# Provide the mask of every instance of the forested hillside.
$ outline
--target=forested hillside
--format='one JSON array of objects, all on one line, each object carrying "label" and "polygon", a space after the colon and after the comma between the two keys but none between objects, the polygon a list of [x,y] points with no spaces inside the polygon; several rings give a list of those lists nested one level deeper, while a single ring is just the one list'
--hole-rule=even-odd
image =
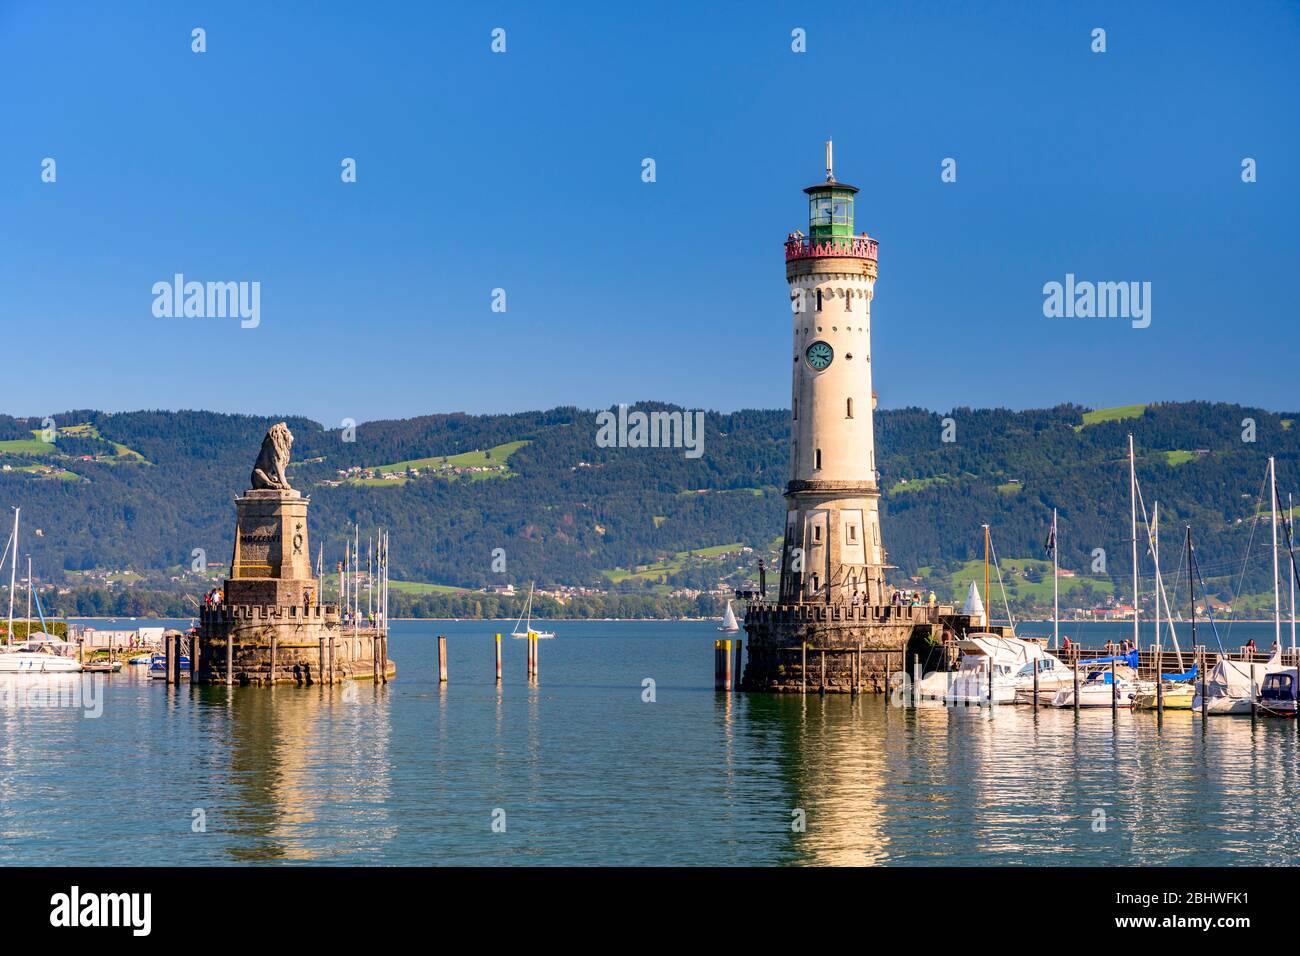
[{"label": "forested hillside", "polygon": [[[764,555],[782,529],[788,429],[785,410],[754,410],[707,415],[704,454],[690,459],[681,448],[598,448],[596,412],[560,408],[507,415],[450,414],[358,424],[353,433],[292,416],[244,417],[193,411],[110,414],[78,409],[50,416],[60,430],[53,444],[40,440],[44,420],[0,418],[0,500],[22,508],[23,542],[41,580],[63,580],[66,572],[105,569],[155,575],[188,567],[197,547],[214,563],[229,560],[235,495],[244,490],[266,426],[284,417],[295,435],[291,481],[312,499],[312,551],[323,543],[327,567],[338,560],[353,523],[391,530],[394,578],[472,588],[512,582],[634,588],[646,582],[612,573],[706,547],[739,542]],[[1160,500],[1167,560],[1175,564],[1184,524],[1192,525],[1206,573],[1225,580],[1238,572],[1257,508],[1268,455],[1277,455],[1280,491],[1300,490],[1300,416],[1222,404],[1176,403],[1091,413],[1071,405],[1040,411],[883,409],[876,414],[886,543],[897,576],[950,574],[982,553],[980,525],[990,523],[1000,556],[1040,558],[1052,506],[1060,509],[1061,565],[1086,573],[1104,548],[1107,576],[1126,582],[1129,566],[1126,434],[1134,433],[1146,501]],[[403,481],[351,481],[339,471],[454,456],[517,442],[505,468],[458,469],[436,462]],[[677,560],[663,583],[709,585],[718,574]],[[1252,561],[1244,590],[1270,587],[1266,562]],[[505,549],[506,572],[493,571],[493,550]],[[1267,545],[1268,527],[1254,531],[1254,546]],[[646,402],[640,410],[671,408]]]}]

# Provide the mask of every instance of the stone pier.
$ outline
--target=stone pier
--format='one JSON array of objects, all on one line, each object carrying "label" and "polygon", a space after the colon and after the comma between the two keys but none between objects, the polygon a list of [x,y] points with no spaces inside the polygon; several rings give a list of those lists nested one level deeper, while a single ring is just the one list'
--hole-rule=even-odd
[{"label": "stone pier", "polygon": [[877,693],[889,691],[891,675],[910,670],[919,656],[924,672],[948,667],[953,641],[978,628],[968,616],[956,613],[949,605],[936,608],[897,605],[773,604],[754,603],[748,607],[743,624],[748,636],[747,660],[740,688],[747,691],[851,693],[856,672],[859,691]]}]

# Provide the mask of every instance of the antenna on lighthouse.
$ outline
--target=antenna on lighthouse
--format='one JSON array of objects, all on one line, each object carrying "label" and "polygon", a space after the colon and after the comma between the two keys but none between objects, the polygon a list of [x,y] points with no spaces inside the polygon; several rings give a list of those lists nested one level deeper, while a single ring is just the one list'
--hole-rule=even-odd
[{"label": "antenna on lighthouse", "polygon": [[827,140],[825,144],[825,155],[827,178],[827,182],[834,182],[833,171],[833,144],[832,140]]}]

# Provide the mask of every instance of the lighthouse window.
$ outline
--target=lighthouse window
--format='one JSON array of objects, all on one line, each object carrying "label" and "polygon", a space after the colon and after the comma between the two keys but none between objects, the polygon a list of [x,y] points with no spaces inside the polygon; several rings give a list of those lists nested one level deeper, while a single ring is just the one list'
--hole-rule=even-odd
[{"label": "lighthouse window", "polygon": [[850,542],[857,542],[856,533],[856,525],[848,525],[849,538]]},{"label": "lighthouse window", "polygon": [[829,225],[832,221],[834,203],[830,196],[812,196],[810,200],[810,225]]},{"label": "lighthouse window", "polygon": [[853,412],[853,399],[849,397],[846,401],[847,406],[846,411],[846,417],[851,419],[854,417]]},{"label": "lighthouse window", "polygon": [[852,200],[847,198],[837,198],[833,201],[832,210],[832,218],[831,220],[833,224],[849,224],[852,220]]},{"label": "lighthouse window", "polygon": [[815,449],[815,469],[821,469],[822,466],[821,461],[821,453],[820,449]]},{"label": "lighthouse window", "polygon": [[821,529],[820,525],[815,525],[813,531],[814,529],[814,542],[819,543],[821,542]]},{"label": "lighthouse window", "polygon": [[816,293],[816,310],[820,312],[823,310],[823,295],[820,289]]}]

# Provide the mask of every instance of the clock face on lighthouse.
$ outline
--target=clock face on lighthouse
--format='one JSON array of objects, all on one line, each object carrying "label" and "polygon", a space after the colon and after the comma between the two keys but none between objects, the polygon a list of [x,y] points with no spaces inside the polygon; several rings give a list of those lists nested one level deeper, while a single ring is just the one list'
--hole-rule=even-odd
[{"label": "clock face on lighthouse", "polygon": [[831,363],[833,359],[833,349],[826,342],[815,341],[807,349],[805,355],[807,363],[813,370],[820,371],[826,369]]}]

